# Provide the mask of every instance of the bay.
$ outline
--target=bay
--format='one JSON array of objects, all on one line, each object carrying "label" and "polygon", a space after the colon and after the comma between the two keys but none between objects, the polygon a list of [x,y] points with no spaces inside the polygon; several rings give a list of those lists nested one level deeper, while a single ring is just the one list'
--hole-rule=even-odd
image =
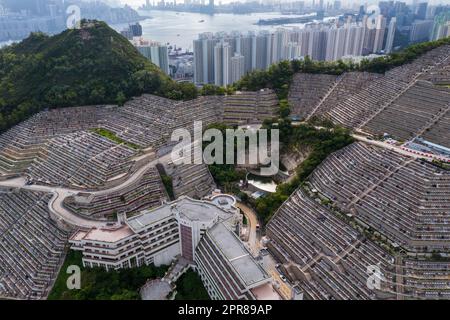
[{"label": "bay", "polygon": [[[260,19],[265,19],[281,17],[286,17],[280,13],[255,13],[242,15],[238,14],[216,14],[212,15],[196,13],[165,11],[154,10],[148,11],[139,10],[139,14],[152,17],[140,22],[143,28],[143,37],[148,39],[166,44],[175,45],[184,49],[192,50],[193,40],[198,38],[198,34],[205,32],[229,32],[237,30],[246,33],[249,31],[270,30],[269,31],[282,27],[302,26],[305,24],[293,24],[270,26],[260,26],[254,24]],[[126,28],[127,24],[112,25],[115,30],[120,31]]]}]

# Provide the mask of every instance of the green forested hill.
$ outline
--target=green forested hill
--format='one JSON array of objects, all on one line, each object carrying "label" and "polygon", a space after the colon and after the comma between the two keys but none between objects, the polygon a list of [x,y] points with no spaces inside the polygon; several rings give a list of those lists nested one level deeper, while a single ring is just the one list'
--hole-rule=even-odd
[{"label": "green forested hill", "polygon": [[80,29],[67,30],[52,37],[39,33],[32,34],[20,43],[0,50],[0,132],[8,128],[44,108],[62,107],[106,103],[123,103],[126,98],[143,93],[153,93],[172,98],[193,98],[197,93],[195,86],[188,84],[179,85],[175,83],[158,68],[141,55],[126,39],[109,27],[106,23],[95,21],[83,21]]}]

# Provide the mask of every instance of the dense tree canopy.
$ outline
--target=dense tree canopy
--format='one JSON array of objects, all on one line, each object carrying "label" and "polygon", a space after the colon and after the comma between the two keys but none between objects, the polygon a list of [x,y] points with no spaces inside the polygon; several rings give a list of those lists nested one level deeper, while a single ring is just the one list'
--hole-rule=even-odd
[{"label": "dense tree canopy", "polygon": [[[208,126],[205,130],[210,129],[216,129],[221,131],[223,138],[223,148],[224,152],[223,157],[223,164],[211,164],[208,166],[211,173],[215,181],[225,192],[229,192],[233,191],[235,182],[245,177],[245,172],[240,171],[236,170],[236,164],[226,164],[226,155],[225,151],[227,150],[226,145],[226,130],[234,128],[222,123],[215,123]],[[214,138],[211,142],[205,141],[203,143],[203,149],[207,147],[210,144],[214,142]],[[236,152],[237,146],[237,142],[235,138],[234,145],[234,149],[235,161],[237,156]],[[212,154],[213,156],[216,154]]]},{"label": "dense tree canopy", "polygon": [[177,280],[176,285],[177,294],[175,297],[176,300],[210,300],[208,293],[205,288],[200,277],[196,272],[190,269]]},{"label": "dense tree canopy", "polygon": [[66,274],[67,266],[74,265],[82,266],[82,252],[70,250],[59,275],[48,298],[52,300],[62,299],[77,300],[140,300],[139,289],[150,279],[163,277],[167,270],[167,266],[156,267],[152,265],[128,269],[121,269],[117,271],[106,271],[100,268],[81,268],[81,288],[77,289],[69,290],[65,284],[70,274]]}]

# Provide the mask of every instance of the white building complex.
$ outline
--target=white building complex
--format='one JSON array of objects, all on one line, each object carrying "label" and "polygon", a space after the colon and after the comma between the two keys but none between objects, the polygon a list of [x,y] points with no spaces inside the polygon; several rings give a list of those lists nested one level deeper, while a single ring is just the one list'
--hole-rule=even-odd
[{"label": "white building complex", "polygon": [[385,47],[385,53],[388,54],[392,52],[393,48],[394,41],[395,37],[395,34],[397,26],[397,21],[396,17],[392,17],[389,23],[389,24],[387,37]]},{"label": "white building complex", "polygon": [[231,52],[232,50],[229,44],[225,42],[221,42],[216,44],[214,48],[214,68],[215,72],[214,84],[218,86],[223,86],[231,84]]},{"label": "white building complex", "polygon": [[73,249],[83,252],[83,266],[88,267],[100,267],[110,270],[139,266],[152,263],[156,265],[169,264],[176,258],[180,256],[187,260],[199,274],[211,298],[216,299],[254,299],[263,297],[265,292],[273,292],[271,285],[271,278],[261,265],[252,256],[238,237],[241,215],[235,205],[235,200],[232,196],[220,194],[208,200],[194,200],[185,196],[152,210],[146,210],[135,216],[128,218],[119,215],[119,223],[111,227],[78,231],[69,239]]},{"label": "white building complex", "polygon": [[168,50],[167,46],[155,41],[146,40],[142,38],[135,37],[132,41],[133,44],[142,55],[144,56],[157,66],[167,74],[169,74],[169,63]]},{"label": "white building complex", "polygon": [[433,29],[432,31],[430,40],[438,40],[450,36],[450,10],[446,12],[443,12],[435,17],[434,20]]},{"label": "white building complex", "polygon": [[233,83],[239,80],[245,73],[245,57],[239,53],[235,53],[233,57],[231,59],[231,83]]},{"label": "white building complex", "polygon": [[411,42],[415,42],[426,41],[430,39],[433,29],[434,25],[434,21],[432,20],[417,20],[412,23],[410,34],[410,40]]},{"label": "white building complex", "polygon": [[[383,45],[386,31],[386,18],[381,15],[372,21],[366,16],[362,21],[356,22],[350,18],[342,24],[321,23],[309,24],[302,28],[295,27],[291,29],[279,28],[274,32],[264,31],[257,33],[251,31],[246,34],[236,31],[228,33],[222,32],[214,34],[210,32],[200,34],[198,39],[193,41],[194,61],[194,82],[198,85],[213,83],[217,85],[228,85],[238,80],[246,73],[252,70],[266,70],[270,65],[283,60],[291,60],[303,58],[307,56],[314,60],[325,61],[335,61],[345,57],[352,56],[356,57],[380,52],[384,49]],[[393,42],[395,33],[395,22],[389,29],[392,34],[389,40]],[[237,60],[236,54],[243,57],[243,68]]]}]

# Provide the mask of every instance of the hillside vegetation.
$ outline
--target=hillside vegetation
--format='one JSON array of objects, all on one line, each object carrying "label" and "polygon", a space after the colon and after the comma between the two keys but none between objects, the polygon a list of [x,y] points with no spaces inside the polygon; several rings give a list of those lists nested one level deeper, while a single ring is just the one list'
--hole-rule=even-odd
[{"label": "hillside vegetation", "polygon": [[41,33],[34,33],[18,44],[0,50],[0,131],[3,131],[45,108],[54,108],[83,105],[111,103],[122,105],[128,98],[145,93],[151,93],[175,99],[189,99],[197,97],[197,90],[193,84],[178,84],[173,81],[157,67],[139,53],[128,40],[116,32],[103,22],[84,20],[80,29],[67,30],[57,35],[51,37]]},{"label": "hillside vegetation", "polygon": [[[167,270],[167,266],[156,267],[151,265],[125,269],[107,271],[101,268],[86,268],[82,267],[82,253],[78,251],[70,250],[67,255],[63,265],[52,289],[48,297],[49,300],[140,300],[139,289],[145,284],[147,280],[162,277]],[[66,283],[68,278],[72,275],[65,272],[70,265],[75,265],[80,266],[81,272],[80,278],[81,280],[81,289],[68,290]]]},{"label": "hillside vegetation", "polygon": [[177,293],[175,297],[176,300],[211,300],[206,290],[200,277],[196,272],[190,269],[178,279],[176,283],[176,287]]}]

